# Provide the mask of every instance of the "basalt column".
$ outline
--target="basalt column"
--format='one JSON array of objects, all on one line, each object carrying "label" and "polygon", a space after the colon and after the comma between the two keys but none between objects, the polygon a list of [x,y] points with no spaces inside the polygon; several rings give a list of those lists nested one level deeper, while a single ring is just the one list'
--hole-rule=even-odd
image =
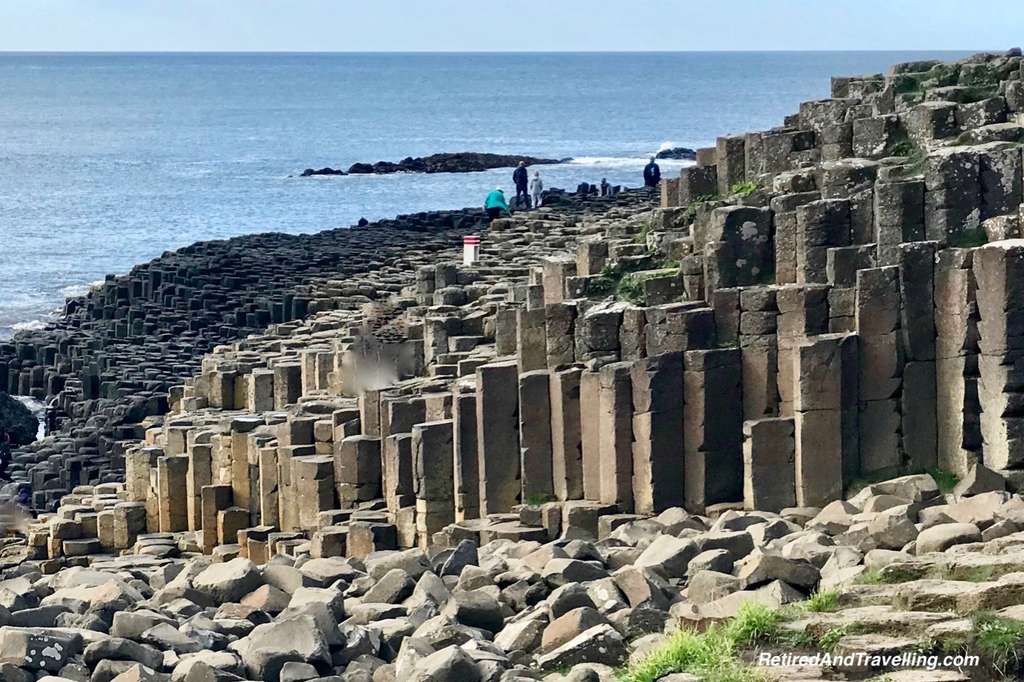
[{"label": "basalt column", "polygon": [[798,346],[794,355],[795,421],[796,436],[795,453],[795,471],[796,503],[801,506],[820,506],[842,497],[845,481],[855,477],[859,467],[857,389],[858,374],[857,339],[855,335],[828,334],[811,337]]},{"label": "basalt column", "polygon": [[742,411],[736,408],[742,404],[742,367],[740,350],[736,348],[688,351],[684,353],[683,396],[684,493],[686,509],[701,514],[707,506],[722,502],[736,502],[742,499]]},{"label": "basalt column", "polygon": [[968,472],[971,463],[981,458],[980,410],[978,392],[978,343],[976,289],[972,268],[973,251],[965,249],[945,249],[938,253],[935,266],[934,310],[936,330],[936,405],[938,466],[962,477]]},{"label": "basalt column", "polygon": [[634,506],[637,513],[657,513],[671,507],[683,506],[684,498],[684,449],[680,439],[683,429],[683,353],[665,353],[657,356],[642,358],[633,362],[630,369],[632,406],[632,456],[633,474],[632,487]]},{"label": "basalt column", "polygon": [[1020,474],[1011,471],[1024,468],[1024,371],[1022,367],[1024,356],[1024,240],[1007,240],[989,244],[975,251],[973,268],[977,283],[979,350],[981,427],[985,465],[996,470],[1005,470],[1016,479]]},{"label": "basalt column", "polygon": [[896,475],[902,464],[900,429],[901,421],[899,409],[902,384],[902,349],[899,331],[900,311],[899,268],[895,266],[858,270],[856,293],[857,328],[859,339],[859,420],[860,468],[865,474],[885,477]]},{"label": "basalt column", "polygon": [[426,549],[433,534],[455,521],[455,504],[453,442],[453,424],[451,420],[442,420],[414,425],[412,432],[412,448],[414,459],[414,486],[416,498],[416,528],[420,547]]},{"label": "basalt column", "polygon": [[476,402],[478,457],[480,484],[480,515],[508,512],[518,501],[521,489],[520,476],[518,381],[516,361],[503,361],[482,365],[476,369]]}]

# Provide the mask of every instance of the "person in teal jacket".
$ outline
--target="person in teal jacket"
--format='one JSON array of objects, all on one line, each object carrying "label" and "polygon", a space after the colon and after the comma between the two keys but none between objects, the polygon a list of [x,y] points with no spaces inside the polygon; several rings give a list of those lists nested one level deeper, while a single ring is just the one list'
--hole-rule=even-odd
[{"label": "person in teal jacket", "polygon": [[502,189],[498,188],[489,193],[486,198],[484,207],[489,218],[494,219],[500,217],[503,213],[509,216],[510,210],[507,203]]}]

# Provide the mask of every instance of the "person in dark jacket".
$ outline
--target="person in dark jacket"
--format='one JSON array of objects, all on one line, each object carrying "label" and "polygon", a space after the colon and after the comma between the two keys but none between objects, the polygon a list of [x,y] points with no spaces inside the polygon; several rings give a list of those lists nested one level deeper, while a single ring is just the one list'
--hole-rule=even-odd
[{"label": "person in dark jacket", "polygon": [[643,171],[644,183],[646,187],[651,188],[657,187],[660,181],[660,168],[656,162],[655,157],[651,157],[649,162],[645,167]]},{"label": "person in dark jacket", "polygon": [[0,479],[7,481],[11,480],[10,476],[7,474],[7,470],[12,460],[11,439],[10,435],[5,431],[0,431]]},{"label": "person in dark jacket", "polygon": [[[513,174],[513,179],[516,189],[516,197],[515,202],[517,206],[520,205],[530,207],[530,200],[528,188],[529,182],[528,172],[525,161],[520,161]],[[520,197],[522,197],[522,204],[520,204]]]}]

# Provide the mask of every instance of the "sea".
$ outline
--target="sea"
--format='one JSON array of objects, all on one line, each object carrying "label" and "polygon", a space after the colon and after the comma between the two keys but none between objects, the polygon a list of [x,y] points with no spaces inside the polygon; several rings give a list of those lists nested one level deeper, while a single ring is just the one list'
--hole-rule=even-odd
[{"label": "sea", "polygon": [[[511,188],[511,169],[465,174],[298,177],[303,169],[462,151],[520,154],[573,160],[539,168],[546,187],[574,188],[581,182],[639,185],[645,159],[662,148],[709,146],[718,135],[775,127],[804,100],[828,97],[830,76],[877,73],[900,61],[964,56],[949,52],[687,52],[651,53],[99,54],[0,53],[0,338],[49,320],[67,296],[80,295],[99,279],[193,242],[260,232],[308,233],[411,212],[479,205],[494,187]],[[683,162],[664,161],[663,174],[677,173]]]}]

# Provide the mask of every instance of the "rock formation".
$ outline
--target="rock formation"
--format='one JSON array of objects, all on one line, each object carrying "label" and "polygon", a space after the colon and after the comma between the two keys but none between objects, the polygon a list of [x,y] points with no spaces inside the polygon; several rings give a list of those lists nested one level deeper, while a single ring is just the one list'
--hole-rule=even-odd
[{"label": "rock formation", "polygon": [[[1018,659],[983,644],[987,632],[1023,633],[1024,443],[1018,369],[1024,262],[1021,228],[1024,83],[1020,53],[895,65],[888,74],[832,79],[832,98],[805,103],[777,129],[722,137],[677,178],[663,180],[657,209],[646,191],[566,195],[556,204],[481,226],[472,212],[401,218],[390,224],[300,238],[294,249],[279,235],[208,244],[156,260],[72,303],[64,323],[0,346],[0,366],[12,392],[56,396],[64,414],[61,434],[19,451],[14,471],[32,480],[37,503],[61,502],[6,548],[0,596],[11,617],[0,631],[0,677],[20,681],[51,673],[72,679],[271,680],[609,680],[613,669],[664,645],[680,626],[735,647],[786,652],[801,647],[852,655],[830,666],[767,669],[778,679],[830,679],[886,673],[872,655],[981,653],[968,678],[950,662],[925,672],[926,660],[892,674],[903,680],[968,680],[1015,673]],[[481,231],[481,258],[463,265],[458,237]],[[752,618],[760,618],[754,631],[721,625]],[[753,680],[740,660],[719,660]]]},{"label": "rock formation", "polygon": [[0,392],[0,437],[5,433],[9,436],[12,446],[31,444],[35,439],[38,431],[39,423],[34,414],[22,403],[4,392]]},{"label": "rock formation", "polygon": [[549,159],[536,157],[469,152],[435,154],[424,157],[407,157],[398,162],[379,161],[375,163],[355,163],[345,171],[328,167],[317,169],[307,168],[301,173],[301,177],[321,175],[372,174],[387,174],[401,172],[428,173],[458,173],[477,172],[497,168],[514,167],[521,161],[525,161],[528,166],[563,163],[570,159]]}]

